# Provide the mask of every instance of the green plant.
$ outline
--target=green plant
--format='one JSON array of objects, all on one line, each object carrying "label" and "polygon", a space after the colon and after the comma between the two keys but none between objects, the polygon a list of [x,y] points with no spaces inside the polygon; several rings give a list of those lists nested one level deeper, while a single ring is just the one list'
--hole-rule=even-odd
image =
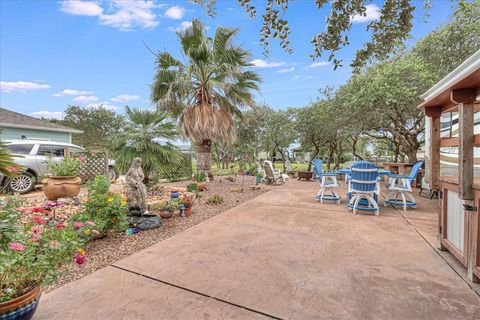
[{"label": "green plant", "polygon": [[85,210],[72,218],[80,221],[91,220],[97,225],[99,231],[104,232],[110,230],[119,231],[125,229],[128,225],[126,218],[127,209],[126,204],[126,198],[120,194],[109,191],[110,182],[107,176],[103,175],[97,175],[95,178],[87,183],[88,200],[85,204]]},{"label": "green plant", "polygon": [[50,157],[47,161],[47,166],[50,173],[54,176],[76,176],[81,163],[84,159],[81,155],[79,158],[73,157],[65,157],[61,159],[63,160],[57,161],[53,161]]},{"label": "green plant", "polygon": [[183,153],[179,153],[179,161],[172,163],[168,166],[164,167],[159,174],[164,178],[166,178],[169,182],[173,182],[178,181],[184,179],[191,179],[192,175],[192,163],[191,154]]},{"label": "green plant", "polygon": [[222,196],[218,195],[213,195],[207,199],[207,204],[211,204],[215,205],[220,204],[224,202],[224,198]]},{"label": "green plant", "polygon": [[251,66],[249,53],[233,42],[233,38],[239,30],[217,27],[214,37],[208,37],[204,25],[196,18],[192,23],[191,27],[177,33],[181,46],[182,54],[186,59],[186,63],[176,59],[168,52],[161,52],[157,54],[157,68],[151,94],[152,101],[161,108],[168,110],[178,117],[183,137],[191,140],[197,145],[198,161],[197,171],[210,172],[212,142],[221,141],[232,143],[235,139],[235,131],[233,117],[241,114],[241,108],[246,106],[254,108],[255,104],[253,93],[259,89],[260,76],[249,68]]},{"label": "green plant", "polygon": [[12,176],[18,173],[19,173],[22,168],[16,164],[13,160],[11,155],[4,142],[0,140],[0,173],[6,176]]},{"label": "green plant", "polygon": [[59,269],[62,264],[72,260],[81,265],[85,262],[85,252],[82,248],[86,241],[97,232],[95,225],[92,221],[82,222],[75,220],[70,223],[52,220],[40,210],[31,215],[21,214],[22,208],[18,208],[19,202],[14,198],[10,198],[0,204],[0,302],[8,301],[24,294],[40,284],[49,284],[59,276]]},{"label": "green plant", "polygon": [[206,180],[207,175],[203,172],[201,172],[196,174],[195,178],[197,182],[205,182]]},{"label": "green plant", "polygon": [[194,182],[189,184],[188,184],[186,189],[188,193],[189,192],[192,192],[196,194],[198,194],[199,191],[198,184]]},{"label": "green plant", "polygon": [[179,161],[179,153],[178,148],[169,142],[161,143],[159,139],[170,141],[174,140],[177,136],[177,132],[175,123],[169,120],[169,114],[164,111],[144,109],[143,110],[125,107],[125,113],[127,118],[125,126],[122,131],[114,135],[112,142],[112,151],[113,155],[116,160],[116,167],[122,172],[127,172],[134,157],[138,157],[142,158],[142,168],[145,174],[147,180],[154,174],[159,174],[171,166]]},{"label": "green plant", "polygon": [[182,202],[181,204],[180,200],[173,199],[167,202],[167,203],[163,205],[162,211],[174,212],[175,211],[179,209],[180,209]]}]

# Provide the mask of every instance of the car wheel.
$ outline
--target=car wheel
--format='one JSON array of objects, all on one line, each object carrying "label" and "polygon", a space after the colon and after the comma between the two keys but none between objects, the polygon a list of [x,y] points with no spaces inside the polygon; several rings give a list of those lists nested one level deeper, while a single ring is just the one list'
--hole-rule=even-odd
[{"label": "car wheel", "polygon": [[112,183],[113,182],[118,178],[118,174],[113,167],[109,167],[108,174],[109,179]]},{"label": "car wheel", "polygon": [[19,175],[11,178],[9,185],[10,189],[14,192],[17,192],[21,194],[27,193],[34,189],[35,185],[35,179],[33,175],[27,172],[23,172]]}]

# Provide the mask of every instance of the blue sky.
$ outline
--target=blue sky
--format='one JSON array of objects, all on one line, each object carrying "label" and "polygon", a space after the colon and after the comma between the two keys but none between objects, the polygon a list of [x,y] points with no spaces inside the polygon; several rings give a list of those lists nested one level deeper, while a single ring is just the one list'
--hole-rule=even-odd
[{"label": "blue sky", "polygon": [[[207,17],[203,9],[186,1],[136,1],[116,0],[96,1],[0,0],[0,78],[1,82],[0,107],[36,116],[60,117],[68,103],[91,107],[103,104],[120,112],[125,104],[142,108],[151,107],[149,92],[155,71],[154,56],[144,46],[143,41],[154,51],[165,50],[180,58],[180,48],[174,31],[187,25],[194,18],[199,18],[206,24],[210,33],[214,32],[216,26],[240,27],[240,33],[235,41],[252,52],[252,59],[258,67],[254,68],[262,75],[261,94],[257,95],[258,103],[266,103],[275,108],[302,107],[316,98],[318,89],[328,85],[338,86],[347,80],[352,72],[349,67],[344,67],[336,70],[323,58],[312,61],[309,55],[313,51],[309,41],[315,33],[324,30],[328,6],[319,11],[312,0],[297,0],[292,3],[286,15],[292,30],[291,39],[293,54],[284,53],[275,41],[271,41],[271,57],[265,57],[259,43],[261,23],[260,17],[251,20],[235,0],[218,0],[217,18]],[[414,1],[416,7],[412,39],[408,41],[410,45],[446,21],[451,11],[452,2],[447,0],[434,0],[428,21],[424,22],[423,0]],[[378,8],[382,1],[372,2],[368,5],[367,18],[356,18],[349,36],[352,45],[343,49],[340,55],[348,66],[356,51],[370,36],[364,29],[369,20],[378,18]],[[266,0],[258,1],[252,0],[261,14]]]}]

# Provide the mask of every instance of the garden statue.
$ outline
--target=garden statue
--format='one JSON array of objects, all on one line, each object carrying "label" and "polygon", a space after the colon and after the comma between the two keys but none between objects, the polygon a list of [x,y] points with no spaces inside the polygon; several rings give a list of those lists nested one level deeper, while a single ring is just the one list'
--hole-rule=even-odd
[{"label": "garden statue", "polygon": [[126,175],[126,193],[128,209],[129,211],[127,220],[131,226],[137,227],[142,230],[156,228],[162,226],[163,224],[161,217],[151,214],[147,211],[147,205],[146,201],[147,193],[147,189],[143,181],[145,176],[141,167],[142,159],[137,157],[133,159],[131,166]]}]

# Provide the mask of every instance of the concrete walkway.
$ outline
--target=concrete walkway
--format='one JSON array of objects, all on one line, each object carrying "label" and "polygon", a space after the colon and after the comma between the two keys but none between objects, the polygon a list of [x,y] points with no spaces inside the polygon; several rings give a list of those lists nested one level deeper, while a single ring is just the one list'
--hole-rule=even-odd
[{"label": "concrete walkway", "polygon": [[[300,184],[293,182],[269,192],[101,270],[43,296],[36,319],[305,319],[480,319],[480,298],[434,249],[425,239],[429,237],[434,240],[436,212],[435,202],[423,200],[416,211],[409,211],[407,215],[419,215],[418,229],[393,208],[382,208],[380,217],[362,214],[354,215],[346,209],[345,204],[320,204],[312,198],[319,183],[302,183],[302,189],[293,189]],[[430,236],[423,236],[420,229]]]}]

